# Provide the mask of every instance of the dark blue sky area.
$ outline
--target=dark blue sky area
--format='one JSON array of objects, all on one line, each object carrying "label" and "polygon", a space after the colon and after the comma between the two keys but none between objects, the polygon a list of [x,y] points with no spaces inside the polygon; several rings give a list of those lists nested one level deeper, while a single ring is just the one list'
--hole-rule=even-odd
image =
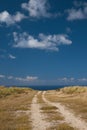
[{"label": "dark blue sky area", "polygon": [[80,1],[80,0],[37,0],[14,0],[16,1],[8,0],[0,0],[0,84],[3,85],[79,85],[87,85],[87,1],[85,0]]}]

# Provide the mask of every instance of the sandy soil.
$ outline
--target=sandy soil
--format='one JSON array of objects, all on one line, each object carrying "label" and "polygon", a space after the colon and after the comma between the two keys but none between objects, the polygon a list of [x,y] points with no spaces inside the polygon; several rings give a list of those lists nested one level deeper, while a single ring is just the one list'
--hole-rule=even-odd
[{"label": "sandy soil", "polygon": [[31,108],[31,113],[32,127],[33,127],[32,130],[47,130],[45,129],[49,127],[49,122],[48,124],[45,120],[45,115],[43,115],[40,111],[41,106],[40,103],[37,102],[38,98],[37,99],[38,94],[42,93],[39,91],[34,97],[32,101]]},{"label": "sandy soil", "polygon": [[46,91],[44,91],[42,95],[42,97],[45,103],[46,103],[50,105],[55,106],[59,109],[58,110],[62,115],[65,119],[66,123],[67,123],[73,127],[78,129],[79,130],[87,130],[87,123],[81,119],[80,118],[80,117],[75,116],[73,112],[72,112],[67,108],[63,105],[62,105],[59,103],[55,103],[48,101],[45,97],[45,95]]}]

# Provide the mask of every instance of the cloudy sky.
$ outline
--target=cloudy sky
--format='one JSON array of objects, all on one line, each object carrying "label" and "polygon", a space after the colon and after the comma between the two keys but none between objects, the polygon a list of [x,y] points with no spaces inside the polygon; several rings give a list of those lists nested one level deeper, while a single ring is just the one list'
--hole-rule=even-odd
[{"label": "cloudy sky", "polygon": [[0,84],[5,85],[66,85],[70,84],[71,85],[77,84],[83,85],[87,84],[87,0],[68,0],[70,1],[64,0],[13,0],[15,1],[9,0],[0,0]]}]

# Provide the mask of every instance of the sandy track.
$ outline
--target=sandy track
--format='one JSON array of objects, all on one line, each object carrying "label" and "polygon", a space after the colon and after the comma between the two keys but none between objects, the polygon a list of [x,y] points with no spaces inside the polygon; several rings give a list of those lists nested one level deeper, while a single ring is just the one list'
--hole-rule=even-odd
[{"label": "sandy track", "polygon": [[46,94],[45,90],[42,95],[42,97],[45,103],[50,104],[48,105],[56,106],[57,107],[59,112],[64,116],[66,122],[72,126],[73,127],[78,129],[79,130],[87,130],[87,123],[78,117],[77,117],[72,113],[71,113],[69,109],[68,109],[64,106],[59,103],[55,103],[48,101],[45,97],[45,92]]},{"label": "sandy track", "polygon": [[43,116],[42,113],[40,111],[41,106],[38,102],[37,104],[38,97],[37,99],[38,94],[42,93],[39,91],[34,97],[32,101],[31,108],[31,114],[32,126],[33,126],[32,130],[46,130],[47,127],[49,127],[49,124],[44,120],[45,118],[44,114]]}]

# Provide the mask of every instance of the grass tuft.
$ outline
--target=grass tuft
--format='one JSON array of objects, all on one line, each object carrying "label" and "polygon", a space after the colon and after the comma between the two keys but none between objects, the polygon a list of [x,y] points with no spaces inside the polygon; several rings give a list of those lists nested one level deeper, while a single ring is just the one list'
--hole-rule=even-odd
[{"label": "grass tuft", "polygon": [[45,110],[49,111],[50,110],[54,110],[54,111],[58,109],[57,107],[53,106],[45,106],[41,108],[41,110]]},{"label": "grass tuft", "polygon": [[61,124],[59,124],[57,130],[76,130],[74,128],[65,123]]},{"label": "grass tuft", "polygon": [[0,98],[10,96],[8,95],[12,95],[15,94],[13,95],[18,94],[26,93],[26,95],[29,91],[33,91],[32,90],[31,88],[21,88],[15,87],[11,87],[7,88],[9,87],[0,86]]},{"label": "grass tuft", "polygon": [[66,87],[59,90],[62,91],[64,93],[68,94],[81,93],[87,92],[87,87],[74,86],[69,86],[71,87]]}]

